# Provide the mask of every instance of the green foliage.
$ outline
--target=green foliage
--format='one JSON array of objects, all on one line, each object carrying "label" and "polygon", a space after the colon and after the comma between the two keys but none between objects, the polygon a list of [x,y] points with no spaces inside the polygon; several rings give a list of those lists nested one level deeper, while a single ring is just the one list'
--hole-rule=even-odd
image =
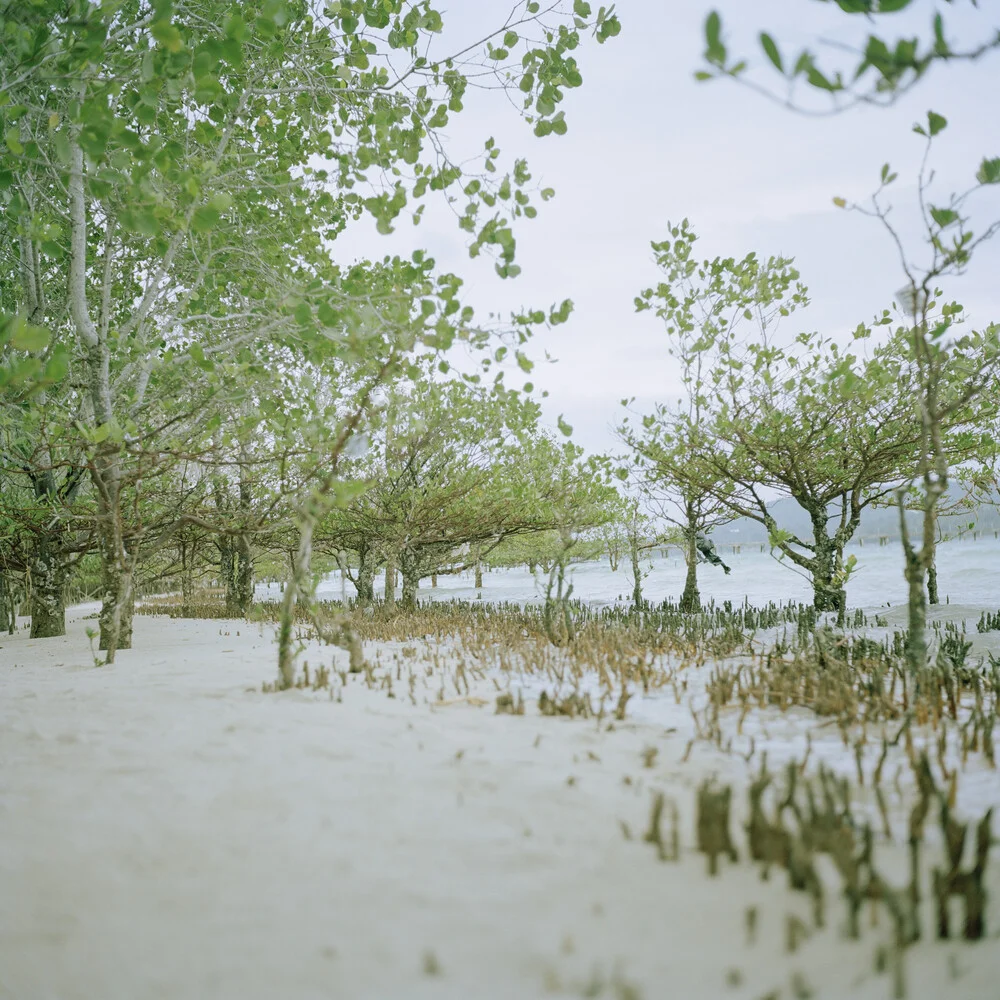
[{"label": "green foliage", "polygon": [[[903,36],[893,39],[870,33],[860,55],[853,65],[835,68],[820,65],[816,52],[806,46],[787,59],[783,58],[774,36],[767,31],[759,32],[759,42],[764,55],[772,67],[785,77],[782,90],[767,94],[783,105],[789,103],[787,84],[803,84],[827,97],[829,112],[835,112],[860,104],[888,105],[912,88],[938,63],[978,60],[1000,47],[1000,32],[992,25],[985,25],[981,41],[967,48],[956,47],[949,41],[944,12],[938,11],[931,18],[929,32],[924,36]],[[711,11],[706,18],[704,29],[706,44],[704,58],[708,68],[695,72],[696,79],[709,80],[724,76],[739,79],[748,65],[746,58],[732,59],[722,39],[724,27],[718,11]],[[838,7],[847,15],[864,15],[874,31],[891,26],[891,19],[881,20],[910,6],[912,0],[836,0]],[[945,126],[944,118],[932,113],[931,135]]]},{"label": "green foliage", "polygon": [[[960,307],[938,307],[937,282],[963,272],[977,247],[1000,231],[1000,219],[973,233],[966,207],[975,188],[951,196],[947,205],[935,204],[929,198],[934,173],[928,167],[932,144],[948,125],[945,116],[928,110],[926,124],[917,123],[912,130],[927,141],[917,182],[918,198],[929,262],[916,267],[879,195],[897,178],[886,163],[870,208],[853,207],[879,220],[897,251],[907,283],[898,295],[910,325],[897,331],[894,345],[907,370],[915,426],[912,470],[897,489],[909,609],[906,655],[912,674],[922,676],[927,666],[926,605],[937,601],[935,560],[937,508],[947,490],[950,465],[957,459],[988,460],[993,447],[983,448],[982,424],[992,421],[997,402],[988,391],[999,365],[995,325],[949,345],[946,339],[961,311]],[[775,94],[755,84],[756,88],[786,106],[803,110],[794,93],[795,79],[803,74],[809,87],[831,93],[827,113],[836,113],[858,104],[888,105],[914,86],[937,62],[976,61],[1000,48],[1000,31],[988,27],[982,42],[967,49],[954,49],[948,39],[942,12],[933,14],[931,38],[901,37],[894,44],[877,35],[869,35],[862,58],[846,77],[839,71],[822,73],[811,50],[802,49],[790,74],[793,90]],[[707,60],[712,69],[695,74],[703,80],[725,75],[737,77],[745,64],[730,65],[718,42],[722,22],[714,11],[706,20]],[[890,15],[909,6],[909,0],[836,0],[844,14],[863,14],[875,25],[877,16]],[[911,539],[902,510],[915,480],[919,480],[923,521],[919,545]],[[977,187],[999,182],[1000,167],[986,156],[975,173]],[[763,32],[760,42],[771,65],[785,73],[774,40]],[[832,378],[846,387],[858,384],[850,366],[837,365]],[[884,370],[871,381],[875,384],[892,385]],[[833,203],[843,209],[847,202],[838,196]],[[983,411],[970,417],[979,404]]]},{"label": "green foliage", "polygon": [[13,397],[24,401],[34,392],[57,383],[66,375],[69,362],[68,354],[64,345],[54,345],[50,351],[50,333],[43,327],[29,323],[23,315],[6,314],[0,313],[0,392],[17,393]]},{"label": "green foliage", "polygon": [[561,445],[538,428],[539,404],[496,383],[486,387],[458,379],[442,381],[424,372],[395,386],[387,403],[383,429],[349,471],[353,478],[366,481],[369,487],[348,504],[331,511],[320,531],[320,545],[352,552],[371,569],[388,559],[398,559],[406,579],[416,581],[434,573],[457,572],[489,560],[500,546],[517,544],[512,540],[565,528],[573,533],[603,523],[616,496],[600,463],[584,460],[580,449],[567,442]]},{"label": "green foliage", "polygon": [[[562,542],[557,528],[506,537],[482,559],[491,568],[524,567],[548,573],[557,560],[562,549]],[[606,549],[603,539],[590,537],[590,532],[584,532],[583,537],[579,538],[570,555],[570,562],[584,562],[598,559]]]},{"label": "green foliage", "polygon": [[[443,50],[444,17],[430,2],[338,0],[333,3],[198,0],[186,5],[0,4],[0,237],[10,250],[0,267],[0,389],[19,461],[0,484],[18,498],[20,523],[29,534],[35,518],[25,500],[35,488],[100,545],[106,580],[125,580],[143,559],[173,573],[157,547],[181,554],[182,574],[212,565],[203,549],[252,535],[280,547],[305,507],[353,505],[359,488],[336,470],[351,438],[377,426],[374,388],[418,371],[460,341],[481,351],[498,332],[476,324],[457,276],[439,273],[427,253],[348,264],[335,243],[347,226],[366,213],[387,234],[408,214],[416,223],[431,192],[455,204],[473,255],[489,248],[502,278],[517,274],[515,224],[536,214],[533,179],[524,159],[506,160],[492,137],[472,170],[450,160],[443,135],[481,69],[489,67],[499,88],[525,102],[521,115],[530,126],[565,133],[564,93],[583,85],[577,57],[588,33],[601,43],[620,31],[614,8],[546,9],[521,2],[475,54]],[[564,322],[572,305],[566,302],[550,311],[512,317],[505,331],[523,345],[537,324]],[[222,500],[247,485],[246,505]],[[22,563],[28,556],[21,537],[10,542]],[[66,470],[67,490],[44,468]]]},{"label": "green foliage", "polygon": [[[773,545],[787,561],[812,576],[818,590],[840,591],[853,569],[842,553],[866,506],[888,502],[895,487],[913,475],[918,433],[913,420],[911,399],[919,389],[919,367],[907,328],[900,328],[864,358],[855,348],[869,338],[872,329],[862,323],[847,349],[832,339],[802,332],[784,347],[774,328],[809,300],[791,260],[758,258],[699,260],[694,256],[695,235],[686,221],[670,229],[670,239],[652,244],[666,280],[637,297],[637,309],[653,309],[663,320],[670,351],[679,361],[688,397],[679,408],[663,404],[642,419],[640,430],[627,426],[624,433],[648,479],[667,497],[672,492],[681,525],[704,523],[706,496],[730,514],[754,518],[767,528]],[[942,427],[944,446],[956,461],[970,456],[979,439],[969,433],[982,414],[961,406],[953,408]],[[801,539],[775,525],[768,508],[767,493],[790,496],[810,515],[814,537]],[[984,345],[974,336],[964,348],[957,349],[941,370],[940,393],[958,398],[965,391],[967,371]],[[957,313],[949,305],[942,316],[946,328]],[[877,324],[892,323],[887,312]]]}]

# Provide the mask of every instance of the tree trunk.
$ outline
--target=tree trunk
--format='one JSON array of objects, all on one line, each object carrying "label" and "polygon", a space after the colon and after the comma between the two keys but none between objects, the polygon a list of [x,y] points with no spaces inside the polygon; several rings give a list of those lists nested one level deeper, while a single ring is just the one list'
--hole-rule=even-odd
[{"label": "tree trunk", "polygon": [[104,598],[99,616],[100,635],[98,648],[108,654],[105,662],[110,663],[114,662],[114,653],[120,649],[130,649],[132,642],[132,627],[134,612],[134,595],[132,574],[128,568],[123,569],[115,563],[111,563],[110,568],[106,565],[102,567],[102,586]]},{"label": "tree trunk", "polygon": [[[131,617],[128,611],[132,598],[131,574],[129,570],[130,559],[125,547],[121,487],[122,474],[120,446],[110,437],[97,446],[91,469],[91,476],[95,486],[102,583],[102,606],[99,616],[99,649],[106,651],[105,663],[113,663],[117,649],[130,647],[132,634],[122,635],[121,622]],[[114,415],[111,408],[110,393],[109,349],[105,339],[89,349],[90,387],[96,426],[101,427],[113,423]]]},{"label": "tree trunk", "polygon": [[6,572],[0,571],[0,631],[7,631],[10,636],[14,634],[16,627],[16,609],[14,591],[9,576]]},{"label": "tree trunk", "polygon": [[335,554],[340,580],[340,603],[343,608],[347,608],[347,598],[346,587],[349,569],[346,552],[342,549],[337,549]]},{"label": "tree trunk", "polygon": [[[814,554],[812,571],[815,609],[821,612],[837,612],[840,617],[846,607],[846,593],[844,587],[835,582],[836,568],[840,560],[835,542],[826,534],[826,526],[814,514],[813,519],[814,545]],[[820,514],[825,520],[825,509]]]},{"label": "tree trunk", "polygon": [[633,603],[636,609],[641,609],[644,605],[644,600],[642,592],[642,581],[641,562],[638,535],[638,531],[630,531],[629,537],[630,555],[633,579]]},{"label": "tree trunk", "polygon": [[[906,522],[902,491],[897,494],[900,518],[901,541],[904,553],[904,577],[908,586],[908,626],[905,648],[905,655],[910,672],[917,675],[927,664],[928,654],[926,632],[927,610],[927,596],[925,588],[926,567],[923,560],[926,555],[927,532],[924,536],[925,551],[917,551],[912,544]],[[932,500],[929,493],[925,495],[925,519],[932,511],[936,498]]]},{"label": "tree trunk", "polygon": [[251,514],[252,494],[252,487],[248,477],[246,463],[248,459],[246,445],[242,444],[240,451],[241,463],[239,469],[239,510],[242,530],[235,536],[232,544],[234,564],[232,578],[233,586],[231,595],[227,589],[227,606],[231,612],[241,617],[246,617],[250,612],[254,595],[254,564],[251,539],[246,529]]},{"label": "tree trunk", "polygon": [[481,591],[483,588],[483,577],[481,564],[477,561],[475,568],[475,579],[474,583],[476,591]]},{"label": "tree trunk", "polygon": [[683,612],[693,613],[701,610],[700,599],[697,577],[697,528],[695,524],[689,521],[687,533],[687,542],[685,555],[687,564],[685,584],[680,601],[679,610]]},{"label": "tree trunk", "polygon": [[303,591],[310,572],[314,526],[316,519],[312,509],[317,504],[313,503],[307,510],[306,514],[300,520],[300,538],[297,554],[292,560],[292,571],[287,582],[280,611],[278,634],[278,689],[285,690],[293,687],[295,682],[295,651],[293,647],[293,638],[295,610],[299,593]]},{"label": "tree trunk", "polygon": [[402,594],[401,603],[403,608],[408,611],[415,610],[417,605],[417,592],[419,585],[419,577],[416,565],[408,566],[408,560],[404,560],[402,570]]},{"label": "tree trunk", "polygon": [[936,565],[936,552],[931,555],[932,561],[928,568],[927,573],[928,604],[933,606],[940,604],[939,597],[937,568]]},{"label": "tree trunk", "polygon": [[[216,543],[219,550],[219,582],[224,589],[227,614],[237,615],[235,538],[225,531],[217,538]],[[214,477],[213,490],[215,505],[221,520],[227,528],[232,524],[231,505],[229,499],[229,484],[222,475]],[[220,441],[216,437],[216,446],[220,447]]]},{"label": "tree trunk", "polygon": [[397,567],[395,555],[391,555],[386,561],[385,568],[384,603],[386,608],[394,607],[395,603],[395,595],[397,576]]},{"label": "tree trunk", "polygon": [[400,555],[399,562],[402,580],[402,587],[401,604],[404,610],[411,611],[417,607],[417,600],[416,596],[419,585],[420,575],[420,562],[415,552],[405,548]]},{"label": "tree trunk", "polygon": [[908,540],[904,540],[904,555],[905,559],[904,576],[908,585],[908,629],[905,649],[908,665],[914,673],[926,666],[928,656],[926,635],[927,601],[924,576],[925,572],[918,553],[913,550]]},{"label": "tree trunk", "polygon": [[134,576],[130,573],[128,583],[128,598],[122,609],[120,625],[120,648],[130,649],[132,646],[135,603]]},{"label": "tree trunk", "polygon": [[936,510],[932,510],[926,515],[933,519],[933,527],[931,535],[931,541],[924,555],[927,573],[928,604],[932,606],[939,604],[938,578],[936,561],[937,545],[937,515]]},{"label": "tree trunk", "polygon": [[[110,350],[107,309],[98,327],[91,315],[87,295],[88,245],[83,153],[78,140],[78,131],[71,130],[69,148],[70,246],[68,306],[80,345],[85,348],[88,389],[95,429],[106,429],[105,437],[97,444],[90,473],[95,486],[100,557],[102,564],[103,600],[99,619],[101,648],[107,651],[105,663],[113,663],[116,649],[122,646],[121,623],[131,598],[131,565],[125,548],[121,496],[122,464],[122,445],[116,438],[110,374]],[[105,255],[111,251],[106,242]]]},{"label": "tree trunk", "polygon": [[220,551],[219,570],[219,580],[225,590],[227,610],[233,610],[233,603],[235,599],[235,559],[233,537],[224,533],[217,542]]},{"label": "tree trunk", "polygon": [[117,649],[130,648],[131,636],[123,634],[121,627],[122,621],[130,617],[127,609],[132,600],[131,574],[128,570],[122,535],[118,460],[114,458],[97,471],[99,463],[95,461],[95,477],[100,474],[104,488],[98,487],[99,496],[98,505],[100,549],[102,576],[102,606],[99,616],[99,649],[106,651],[105,663],[113,663]]},{"label": "tree trunk", "polygon": [[37,542],[33,560],[30,610],[31,618],[30,638],[41,638],[61,636],[65,635],[65,589],[66,571],[57,546],[51,537],[43,536]]},{"label": "tree trunk", "polygon": [[835,612],[839,615],[846,606],[846,592],[843,587],[836,585],[831,578],[822,573],[815,573],[813,578],[814,596],[814,606],[817,611],[824,612]]},{"label": "tree trunk", "polygon": [[297,552],[292,558],[292,570],[286,586],[279,617],[278,640],[278,677],[276,688],[283,691],[294,686],[296,651],[293,638],[296,603],[305,603],[311,622],[323,641],[336,643],[349,651],[351,673],[361,672],[365,667],[361,640],[346,617],[340,614],[332,632],[323,626],[313,612],[313,588],[310,576],[313,538],[316,524],[321,520],[326,508],[327,492],[332,484],[332,475],[300,511],[298,519],[300,536]]},{"label": "tree trunk", "polygon": [[227,587],[227,609],[239,617],[247,617],[252,606],[254,594],[254,568],[253,555],[249,539],[245,532],[237,536],[234,544],[232,582],[232,592]]},{"label": "tree trunk", "polygon": [[363,550],[359,553],[359,564],[356,583],[357,597],[358,604],[362,607],[369,607],[374,601],[374,576],[375,564],[368,550]]},{"label": "tree trunk", "polygon": [[182,595],[181,616],[190,617],[192,613],[191,603],[192,603],[194,584],[193,575],[194,547],[193,543],[183,540],[180,544],[181,570],[181,585]]}]

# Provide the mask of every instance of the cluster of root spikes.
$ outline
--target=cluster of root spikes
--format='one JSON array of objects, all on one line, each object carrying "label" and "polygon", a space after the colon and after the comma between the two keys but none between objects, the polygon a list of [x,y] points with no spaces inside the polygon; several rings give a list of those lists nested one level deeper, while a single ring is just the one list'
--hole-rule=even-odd
[{"label": "cluster of root spikes", "polygon": [[[739,710],[738,734],[750,710],[802,707],[835,720],[843,728],[908,720],[937,730],[947,721],[962,728],[963,753],[980,750],[992,760],[994,722],[1000,711],[1000,660],[972,661],[969,642],[955,625],[937,625],[937,656],[915,675],[904,660],[905,632],[896,631],[877,637],[835,631],[818,620],[815,609],[805,604],[708,605],[697,614],[685,614],[669,603],[639,608],[573,606],[573,640],[559,646],[550,641],[544,607],[452,601],[424,603],[411,610],[381,605],[365,608],[330,602],[300,610],[299,634],[303,644],[323,621],[344,622],[361,642],[389,644],[423,640],[437,661],[459,675],[468,669],[512,682],[528,678],[554,688],[544,710],[583,716],[596,713],[586,706],[587,690],[595,699],[620,705],[636,690],[646,695],[667,688],[678,705],[688,688],[687,668],[709,666],[710,674],[704,682],[708,705],[694,712],[698,736],[722,744],[721,712],[731,707]],[[185,604],[180,597],[148,599],[137,609],[142,613],[228,617],[220,596],[200,593]],[[253,606],[251,619],[262,624],[277,621],[280,606],[273,602]],[[848,616],[851,628],[882,627],[885,622],[856,612]],[[372,666],[362,665],[368,684],[376,683]],[[575,696],[566,710],[556,707],[570,695]],[[362,672],[360,658],[351,669]]]},{"label": "cluster of root spikes", "polygon": [[880,640],[860,635],[840,634],[822,626],[787,646],[780,639],[772,648],[743,657],[740,663],[715,667],[706,687],[710,702],[719,708],[730,706],[786,709],[805,706],[821,716],[833,716],[845,725],[885,722],[912,716],[916,723],[937,728],[945,719],[966,724],[971,717],[979,729],[992,728],[992,721],[1000,712],[1000,660],[990,655],[987,661],[970,661],[971,644],[947,628],[940,637],[935,658],[914,674],[908,667],[903,654],[906,633],[897,632]]},{"label": "cluster of root spikes", "polygon": [[[790,890],[808,895],[814,928],[827,927],[830,906],[841,907],[843,931],[848,939],[861,940],[863,907],[872,907],[872,927],[878,926],[876,910],[886,912],[892,934],[888,945],[880,941],[875,953],[875,969],[891,973],[893,994],[899,1000],[907,995],[904,957],[908,948],[925,938],[948,939],[958,935],[968,941],[981,941],[987,936],[985,875],[992,843],[992,808],[975,821],[961,822],[955,815],[955,778],[944,789],[935,781],[929,757],[922,753],[912,761],[917,795],[907,822],[908,879],[896,885],[882,873],[876,858],[876,836],[869,821],[854,814],[850,781],[821,766],[815,776],[804,778],[806,761],[788,761],[781,783],[767,767],[766,755],[749,785],[742,829],[746,858],[758,867],[763,880],[774,871],[784,871]],[[705,856],[709,876],[718,876],[723,869],[720,860],[737,865],[743,856],[732,834],[734,788],[707,779],[696,789],[695,849]],[[677,804],[658,791],[653,794],[648,829],[642,840],[654,846],[659,861],[678,861],[681,853]],[[813,932],[802,920],[789,917],[786,949],[792,953]],[[929,825],[936,822],[940,830],[939,857],[928,864],[925,834]],[[840,884],[832,893],[816,865],[820,855],[827,855]],[[747,913],[748,936],[754,940],[755,907]],[[953,900],[958,903],[962,920],[953,925]]]}]

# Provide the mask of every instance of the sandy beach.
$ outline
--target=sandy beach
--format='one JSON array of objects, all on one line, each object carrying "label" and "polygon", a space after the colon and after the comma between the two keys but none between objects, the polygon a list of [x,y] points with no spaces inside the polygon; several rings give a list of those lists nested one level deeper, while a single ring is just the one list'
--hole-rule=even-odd
[{"label": "sandy beach", "polygon": [[[240,622],[136,618],[135,649],[120,652],[113,666],[95,667],[85,630],[92,607],[71,610],[66,638],[30,640],[24,628],[0,642],[0,998],[22,1000],[401,998],[700,998],[893,997],[892,978],[875,967],[892,929],[884,915],[866,912],[860,941],[844,938],[844,906],[830,865],[825,928],[811,927],[809,900],[775,870],[766,882],[748,856],[741,824],[750,763],[692,738],[691,709],[666,693],[633,700],[624,722],[542,717],[536,705],[539,683],[513,683],[527,699],[524,716],[494,714],[498,679],[489,672],[460,695],[448,680],[448,651],[419,643],[366,645],[376,683],[355,675],[327,690],[261,693],[276,671],[272,629]],[[1000,993],[1000,865],[988,873],[987,941],[935,941],[928,909],[923,940],[905,954],[907,997],[996,998]],[[711,879],[695,846],[694,789],[710,775],[735,787],[733,836],[740,858]],[[806,711],[751,717],[759,741],[772,740],[777,755],[812,731],[819,754],[836,758],[839,734]],[[679,812],[680,860],[662,862],[644,838],[654,791],[663,790]],[[1000,776],[971,762],[959,786],[977,815],[1000,796]],[[903,881],[903,802],[892,806],[895,842],[878,844],[880,864]],[[300,660],[346,670],[346,653],[310,644]]]}]

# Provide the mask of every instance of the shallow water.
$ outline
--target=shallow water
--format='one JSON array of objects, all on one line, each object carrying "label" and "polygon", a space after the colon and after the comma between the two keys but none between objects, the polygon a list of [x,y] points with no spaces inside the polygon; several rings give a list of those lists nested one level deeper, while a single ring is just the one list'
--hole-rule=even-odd
[{"label": "shallow water", "polygon": [[[733,571],[727,577],[719,567],[699,565],[699,585],[703,601],[762,604],[771,601],[812,601],[812,589],[808,580],[794,567],[758,550],[735,554],[724,549],[719,553]],[[944,542],[938,549],[939,589],[942,601],[1000,607],[1000,542],[994,539],[966,540]],[[857,556],[857,567],[848,584],[849,607],[888,607],[906,603],[902,550],[898,542],[885,545],[848,546],[848,553]],[[437,588],[431,588],[429,579],[422,582],[418,598],[475,600],[480,593],[485,602],[530,602],[543,600],[547,579],[541,572],[534,576],[525,568],[485,571],[483,591],[475,590],[473,572],[439,577]],[[574,597],[597,606],[631,599],[632,581],[623,564],[614,573],[606,560],[578,564],[570,568]],[[685,565],[676,548],[666,557],[656,555],[644,563],[643,595],[648,601],[677,600],[684,586]],[[340,599],[343,590],[339,571],[321,580],[316,595],[321,599]],[[258,599],[276,599],[281,592],[278,584],[260,584],[257,589]],[[348,582],[345,589],[348,597],[354,597],[354,587]],[[383,578],[377,578],[376,589],[381,593]]]}]

